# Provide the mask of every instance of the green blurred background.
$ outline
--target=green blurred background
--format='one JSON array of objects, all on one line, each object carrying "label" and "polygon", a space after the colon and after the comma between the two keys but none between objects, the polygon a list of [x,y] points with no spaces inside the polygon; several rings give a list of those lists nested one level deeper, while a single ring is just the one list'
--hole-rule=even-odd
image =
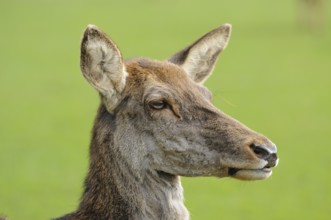
[{"label": "green blurred background", "polygon": [[229,0],[167,0],[115,1],[69,0],[0,0],[0,185],[0,213],[6,214],[11,220],[48,219],[73,211],[78,204],[88,164],[88,148],[91,128],[99,101],[97,93],[87,84],[81,75],[79,67],[79,46],[82,33],[87,24],[93,23],[99,26],[113,38],[126,58],[141,56],[164,59],[213,28],[227,22],[233,23],[233,35],[228,47],[221,56],[213,76],[205,83],[214,94],[214,103],[225,112],[266,135],[278,145],[280,162],[272,177],[265,181],[243,182],[231,179],[201,178],[183,178],[186,202],[193,220],[240,219],[250,220],[269,219],[331,219],[331,149],[330,145],[331,117],[331,54],[330,5],[326,0],[320,5],[307,6],[304,0],[280,0],[276,1],[254,0],[249,1]]}]

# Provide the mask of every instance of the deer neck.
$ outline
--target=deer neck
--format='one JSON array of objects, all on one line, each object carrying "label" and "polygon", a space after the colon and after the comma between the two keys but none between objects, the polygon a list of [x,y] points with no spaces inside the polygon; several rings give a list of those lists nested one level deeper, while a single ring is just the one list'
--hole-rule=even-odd
[{"label": "deer neck", "polygon": [[[133,155],[136,157],[135,152],[125,152],[126,148],[143,152],[138,146],[130,146],[130,144],[139,144],[139,140],[134,140],[124,143],[118,143],[119,138],[115,135],[116,130],[115,121],[115,117],[111,115],[101,106],[98,113],[93,131],[92,141],[90,149],[90,168],[85,184],[85,191],[79,208],[80,212],[85,212],[87,217],[90,214],[108,219],[168,219],[185,220],[189,219],[188,212],[183,203],[183,191],[180,180],[181,177],[146,169],[143,159],[139,158],[131,158],[127,155]],[[135,135],[129,133],[128,136]]]}]

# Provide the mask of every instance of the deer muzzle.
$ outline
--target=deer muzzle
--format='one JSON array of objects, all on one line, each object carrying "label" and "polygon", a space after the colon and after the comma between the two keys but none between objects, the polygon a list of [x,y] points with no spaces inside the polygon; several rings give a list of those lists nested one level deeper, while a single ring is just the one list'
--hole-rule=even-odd
[{"label": "deer muzzle", "polygon": [[272,175],[272,168],[277,166],[279,161],[277,154],[277,146],[267,139],[262,143],[256,143],[250,144],[249,149],[254,156],[259,161],[256,166],[247,168],[243,167],[238,168],[232,167],[228,169],[228,175],[231,177],[244,180],[258,180],[267,178]]}]

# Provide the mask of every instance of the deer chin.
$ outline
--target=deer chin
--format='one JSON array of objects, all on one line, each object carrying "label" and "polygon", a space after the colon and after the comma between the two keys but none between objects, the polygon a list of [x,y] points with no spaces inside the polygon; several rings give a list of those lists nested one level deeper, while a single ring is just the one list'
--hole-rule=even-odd
[{"label": "deer chin", "polygon": [[272,174],[272,169],[270,168],[252,169],[245,169],[229,168],[228,170],[228,174],[230,177],[242,180],[260,180],[265,179],[271,176]]}]

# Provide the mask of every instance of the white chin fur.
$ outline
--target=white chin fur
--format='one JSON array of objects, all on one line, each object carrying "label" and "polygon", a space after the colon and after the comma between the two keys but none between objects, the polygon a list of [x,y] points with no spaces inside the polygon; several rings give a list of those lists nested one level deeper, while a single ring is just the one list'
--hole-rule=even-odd
[{"label": "white chin fur", "polygon": [[272,170],[270,169],[260,169],[256,170],[252,169],[246,169],[248,170],[242,169],[244,170],[238,170],[234,175],[230,176],[237,179],[246,180],[260,180],[265,179],[271,176],[272,174]]}]

